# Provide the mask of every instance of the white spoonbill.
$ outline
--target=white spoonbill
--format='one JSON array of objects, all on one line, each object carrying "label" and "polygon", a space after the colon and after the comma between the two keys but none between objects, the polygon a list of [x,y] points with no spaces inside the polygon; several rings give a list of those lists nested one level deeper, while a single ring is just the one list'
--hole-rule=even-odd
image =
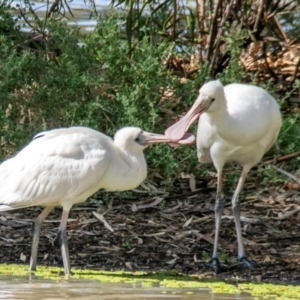
[{"label": "white spoonbill", "polygon": [[[143,151],[149,144],[168,141],[164,135],[159,135],[142,131],[139,127],[125,127],[118,131],[113,139],[95,130],[84,127],[70,127],[41,132],[34,137],[33,141],[14,157],[3,162],[0,166],[0,211],[4,211],[34,206],[46,206],[34,223],[33,238],[29,271],[36,270],[39,236],[41,224],[56,205],[62,205],[63,211],[58,236],[61,246],[61,250],[65,274],[70,274],[70,266],[68,246],[66,234],[66,228],[69,212],[73,204],[85,201],[90,196],[100,189],[105,189],[109,191],[121,191],[134,189],[143,182],[147,174],[147,167]],[[193,142],[193,137],[182,142]]]},{"label": "white spoonbill", "polygon": [[282,122],[279,106],[271,95],[263,89],[256,86],[243,84],[230,84],[224,87],[219,80],[208,82],[202,86],[199,92],[199,96],[187,114],[175,124],[166,130],[165,134],[173,141],[179,140],[184,134],[192,123],[199,118],[197,134],[197,152],[198,158],[201,163],[205,163],[212,162],[217,170],[217,190],[215,208],[215,214],[216,222],[214,249],[211,261],[211,265],[217,273],[220,269],[220,265],[217,255],[218,240],[222,213],[223,209],[222,180],[222,170],[225,163],[230,161],[234,161],[242,165],[242,172],[232,199],[232,206],[236,225],[238,248],[238,260],[250,268],[254,265],[247,258],[244,251],[242,237],[240,219],[240,204],[239,195],[243,187],[247,174],[251,168],[259,162],[264,154],[269,150],[276,140],[280,130]]}]

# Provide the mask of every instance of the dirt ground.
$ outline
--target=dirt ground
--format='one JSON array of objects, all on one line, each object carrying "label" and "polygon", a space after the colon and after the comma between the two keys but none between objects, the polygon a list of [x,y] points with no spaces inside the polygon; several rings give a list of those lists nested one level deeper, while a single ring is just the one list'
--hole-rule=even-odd
[{"label": "dirt ground", "polygon": [[[191,179],[176,181],[171,190],[154,196],[141,187],[137,192],[132,192],[122,197],[116,193],[107,193],[100,192],[86,202],[76,206],[71,211],[68,226],[69,249],[72,267],[95,269],[95,270],[164,271],[178,272],[186,274],[198,274],[204,277],[216,277],[225,279],[270,282],[300,283],[300,227],[299,216],[300,192],[286,189],[280,186],[266,188],[250,180],[246,187],[247,192],[241,199],[242,216],[248,218],[242,221],[244,244],[248,258],[257,262],[259,266],[250,270],[236,263],[237,249],[235,226],[232,216],[230,194],[227,195],[221,229],[219,251],[221,260],[229,267],[216,276],[207,264],[213,249],[214,229],[214,214],[215,180],[210,184],[201,180],[196,182],[197,191],[190,191]],[[42,209],[37,207],[14,211],[0,216],[0,263],[29,263],[32,235],[32,222]],[[40,242],[38,264],[62,266],[59,246],[55,240],[61,215],[61,208],[56,208],[43,225]],[[154,207],[140,207],[155,201],[159,201],[159,197],[164,199]],[[93,211],[103,215],[104,221],[100,221],[94,216]]]}]

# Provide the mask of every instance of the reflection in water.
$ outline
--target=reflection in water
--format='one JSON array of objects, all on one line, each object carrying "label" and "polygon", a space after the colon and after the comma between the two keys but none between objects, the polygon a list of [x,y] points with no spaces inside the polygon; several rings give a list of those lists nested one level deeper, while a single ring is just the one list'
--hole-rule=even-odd
[{"label": "reflection in water", "polygon": [[121,300],[125,299],[136,300],[147,300],[151,299],[158,300],[202,300],[206,299],[217,300],[249,300],[254,298],[246,294],[239,295],[221,294],[213,294],[207,289],[192,288],[180,289],[175,289],[159,287],[149,287],[133,286],[129,284],[111,283],[103,283],[99,281],[83,280],[63,280],[59,282],[55,281],[40,279],[29,280],[23,277],[10,277],[0,276],[0,299],[13,300],[61,300],[65,299],[86,300]]}]

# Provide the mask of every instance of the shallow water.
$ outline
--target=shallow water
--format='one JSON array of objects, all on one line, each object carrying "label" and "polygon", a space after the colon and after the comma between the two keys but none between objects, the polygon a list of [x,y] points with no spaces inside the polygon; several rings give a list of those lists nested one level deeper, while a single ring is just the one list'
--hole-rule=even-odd
[{"label": "shallow water", "polygon": [[25,300],[29,299],[34,300],[57,300],[62,299],[91,300],[101,299],[117,300],[127,299],[134,300],[152,299],[159,300],[178,300],[176,299],[187,300],[221,299],[228,300],[249,300],[254,298],[245,293],[236,295],[228,294],[214,294],[209,289],[201,288],[193,288],[177,289],[158,287],[143,287],[141,283],[135,285],[120,283],[104,283],[99,281],[85,280],[59,280],[59,281],[40,279],[35,279],[31,280],[25,277],[5,276],[0,276],[0,299],[15,300]]}]

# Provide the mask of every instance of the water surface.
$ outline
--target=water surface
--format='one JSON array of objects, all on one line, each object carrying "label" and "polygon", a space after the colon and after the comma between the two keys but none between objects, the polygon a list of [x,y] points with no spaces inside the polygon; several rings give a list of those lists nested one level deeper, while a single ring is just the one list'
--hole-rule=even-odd
[{"label": "water surface", "polygon": [[209,289],[203,288],[193,288],[177,289],[158,287],[143,287],[142,283],[134,285],[122,283],[104,283],[99,281],[87,280],[58,280],[60,281],[41,279],[35,279],[31,280],[25,277],[7,276],[0,276],[0,299],[15,300],[60,300],[65,299],[88,300],[94,300],[98,299],[105,300],[121,300],[125,299],[136,300],[150,299],[159,300],[202,300],[206,299],[243,300],[249,300],[254,298],[245,293],[236,295],[228,294],[214,294]]}]

